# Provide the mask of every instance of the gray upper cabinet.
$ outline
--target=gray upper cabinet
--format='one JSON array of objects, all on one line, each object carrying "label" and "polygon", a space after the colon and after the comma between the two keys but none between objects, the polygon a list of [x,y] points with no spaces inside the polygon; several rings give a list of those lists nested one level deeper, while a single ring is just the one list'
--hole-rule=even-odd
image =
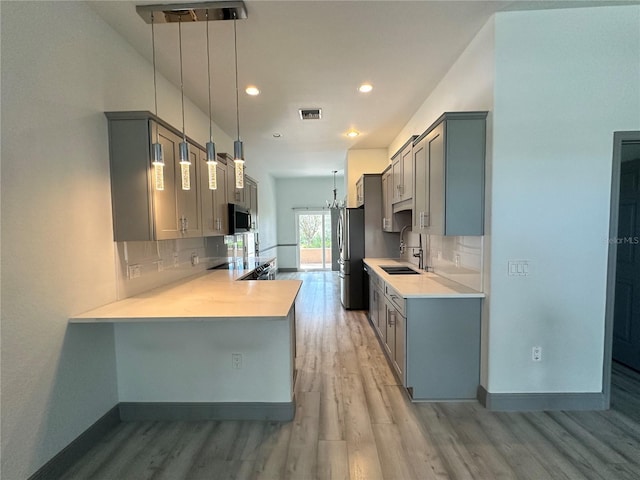
[{"label": "gray upper cabinet", "polygon": [[206,164],[206,153],[202,151],[200,182],[200,188],[202,195],[201,200],[203,236],[212,236],[225,235],[229,233],[227,198],[227,190],[228,186],[227,177],[227,169],[226,160],[219,155],[216,167],[217,177],[217,189],[213,190],[209,190],[208,173],[208,167]]},{"label": "gray upper cabinet", "polygon": [[412,206],[413,187],[414,183],[413,176],[413,158],[412,153],[413,143],[417,136],[412,136],[391,159],[391,176],[393,183],[393,193],[392,202],[394,211],[410,210]]},{"label": "gray upper cabinet", "polygon": [[356,207],[360,207],[364,205],[364,178],[365,177],[361,176],[356,183]]},{"label": "gray upper cabinet", "polygon": [[178,230],[179,236],[176,238],[182,238],[201,237],[203,233],[201,221],[200,188],[199,179],[201,167],[203,166],[203,160],[207,157],[204,151],[189,141],[189,151],[190,165],[188,166],[190,182],[190,187],[187,191],[182,188],[181,174],[181,166],[179,162],[179,153],[178,144],[174,145],[174,151],[176,174],[176,186],[175,188],[177,200]]},{"label": "gray upper cabinet", "polygon": [[256,181],[250,177],[245,175],[245,205],[249,210],[251,214],[251,221],[252,219],[251,229],[253,230],[257,229],[258,209],[258,186]]},{"label": "gray upper cabinet", "polygon": [[[106,112],[108,118],[114,241],[142,241],[172,239],[202,236],[198,175],[200,166],[199,158],[201,149],[190,140],[191,165],[189,169],[191,181],[190,190],[181,190],[181,168],[179,161],[178,145],[181,140],[179,132],[149,112]],[[158,140],[162,144],[165,166],[163,170],[164,190],[157,189],[154,180],[154,168],[151,164],[151,145],[156,139],[156,131]]]},{"label": "gray upper cabinet", "polygon": [[383,171],[381,179],[382,189],[382,198],[383,210],[382,229],[386,232],[395,232],[393,221],[393,211],[392,207],[393,191],[393,186],[391,166]]},{"label": "gray upper cabinet", "polygon": [[414,142],[413,149],[414,192],[413,199],[413,232],[455,236],[484,235],[484,201],[486,130],[486,120],[487,112],[450,112],[444,114]]}]

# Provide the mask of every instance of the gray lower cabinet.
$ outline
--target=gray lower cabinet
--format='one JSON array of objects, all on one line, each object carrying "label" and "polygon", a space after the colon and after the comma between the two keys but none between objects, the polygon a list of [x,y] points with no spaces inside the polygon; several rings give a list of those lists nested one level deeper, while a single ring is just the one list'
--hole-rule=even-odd
[{"label": "gray lower cabinet", "polygon": [[412,298],[407,300],[406,349],[406,385],[413,399],[437,400],[476,399],[480,373],[480,324],[481,298]]},{"label": "gray lower cabinet", "polygon": [[393,288],[372,272],[370,272],[370,301],[369,319],[384,349],[390,364],[399,380],[414,400],[463,400],[476,398],[480,375],[480,330],[481,298],[402,298]]},{"label": "gray lower cabinet", "polygon": [[376,274],[369,270],[369,296],[370,300],[369,311],[369,319],[371,324],[379,337],[386,343],[386,305],[384,293],[384,284]]},{"label": "gray lower cabinet", "polygon": [[377,279],[370,271],[369,276],[369,297],[370,301],[369,308],[369,321],[379,335],[379,309],[380,297],[378,292]]},{"label": "gray lower cabinet", "polygon": [[228,186],[227,177],[227,166],[224,159],[219,156],[216,167],[217,183],[217,187],[214,191],[209,189],[208,168],[206,164],[206,153],[203,152],[200,180],[202,218],[203,236],[212,236],[227,235],[229,231],[229,223],[227,201],[227,190]]},{"label": "gray lower cabinet", "polygon": [[385,309],[386,331],[386,338],[385,345],[388,357],[391,363],[402,383],[406,386],[405,370],[406,360],[405,356],[406,346],[406,334],[405,299],[400,296],[393,288],[385,284]]},{"label": "gray lower cabinet", "polygon": [[386,304],[384,292],[384,282],[380,282],[382,283],[378,286],[377,295],[379,300],[378,305],[377,324],[377,328],[379,336],[384,344],[385,344],[387,340],[386,317]]},{"label": "gray lower cabinet", "polygon": [[414,181],[413,204],[413,231],[419,233],[456,236],[475,236],[484,234],[484,190],[485,176],[486,122],[487,112],[449,112],[444,114],[419,137],[413,143],[413,165]]},{"label": "gray lower cabinet", "polygon": [[[114,235],[114,241],[145,241],[197,237],[202,236],[198,173],[199,175],[201,149],[188,139],[191,163],[189,167],[190,187],[187,191],[182,188],[178,146],[182,139],[178,131],[148,112],[107,112],[109,131],[109,145]],[[163,189],[157,187],[154,168],[151,164],[151,144],[157,140],[162,145],[165,165],[163,169]]]}]

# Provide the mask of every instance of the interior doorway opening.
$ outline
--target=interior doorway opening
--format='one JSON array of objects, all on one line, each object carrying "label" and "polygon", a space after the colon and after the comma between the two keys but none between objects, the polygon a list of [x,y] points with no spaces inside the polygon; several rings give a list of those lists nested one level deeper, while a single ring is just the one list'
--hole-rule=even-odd
[{"label": "interior doorway opening", "polygon": [[637,373],[640,366],[640,296],[638,292],[640,284],[640,277],[637,272],[640,261],[640,175],[640,131],[614,132],[609,243],[609,252],[605,329],[605,350],[603,380],[603,390],[607,408],[611,405],[612,369],[619,375],[619,370],[613,362],[621,362]]},{"label": "interior doorway opening", "polygon": [[297,212],[296,219],[297,230],[298,258],[297,270],[330,270],[332,265],[331,238],[331,213],[327,210],[323,210],[313,211],[309,210],[302,212]]}]

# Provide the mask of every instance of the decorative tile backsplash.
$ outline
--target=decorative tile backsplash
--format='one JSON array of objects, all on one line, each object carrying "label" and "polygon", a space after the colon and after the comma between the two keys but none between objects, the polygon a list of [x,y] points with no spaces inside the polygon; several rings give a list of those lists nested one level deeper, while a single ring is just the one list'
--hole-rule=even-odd
[{"label": "decorative tile backsplash", "polygon": [[405,243],[409,247],[402,258],[418,266],[418,259],[412,255],[417,252],[421,243],[424,253],[424,264],[429,267],[430,271],[461,284],[479,291],[483,291],[482,272],[483,264],[483,236],[451,236],[423,235],[421,240],[419,234],[407,232],[405,236]]},{"label": "decorative tile backsplash", "polygon": [[116,242],[117,298],[124,299],[162,285],[170,283],[201,272],[217,261],[219,263],[227,258],[228,249],[223,236],[185,239],[142,242]]},{"label": "decorative tile backsplash", "polygon": [[479,291],[483,290],[482,280],[483,236],[464,236],[454,237],[430,235],[428,239],[429,263],[433,268],[434,273]]}]

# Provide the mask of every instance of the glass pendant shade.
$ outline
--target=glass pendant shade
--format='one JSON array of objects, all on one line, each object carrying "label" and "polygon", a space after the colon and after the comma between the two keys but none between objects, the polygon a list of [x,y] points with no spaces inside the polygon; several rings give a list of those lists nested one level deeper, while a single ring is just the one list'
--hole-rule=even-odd
[{"label": "glass pendant shade", "polygon": [[235,185],[238,190],[244,188],[244,162],[243,145],[241,140],[235,140],[234,143],[234,154],[235,176]]},{"label": "glass pendant shade", "polygon": [[210,190],[217,190],[217,165],[215,148],[215,144],[211,141],[206,143],[207,159],[206,161],[208,170],[208,184]]},{"label": "glass pendant shade", "polygon": [[185,142],[180,142],[179,147],[180,156],[181,176],[182,190],[190,190],[190,167],[191,163],[189,159],[189,155],[188,144]]},{"label": "glass pendant shade", "polygon": [[164,163],[162,147],[161,143],[152,143],[152,164],[154,168],[154,181],[155,189],[160,191],[164,190]]}]

